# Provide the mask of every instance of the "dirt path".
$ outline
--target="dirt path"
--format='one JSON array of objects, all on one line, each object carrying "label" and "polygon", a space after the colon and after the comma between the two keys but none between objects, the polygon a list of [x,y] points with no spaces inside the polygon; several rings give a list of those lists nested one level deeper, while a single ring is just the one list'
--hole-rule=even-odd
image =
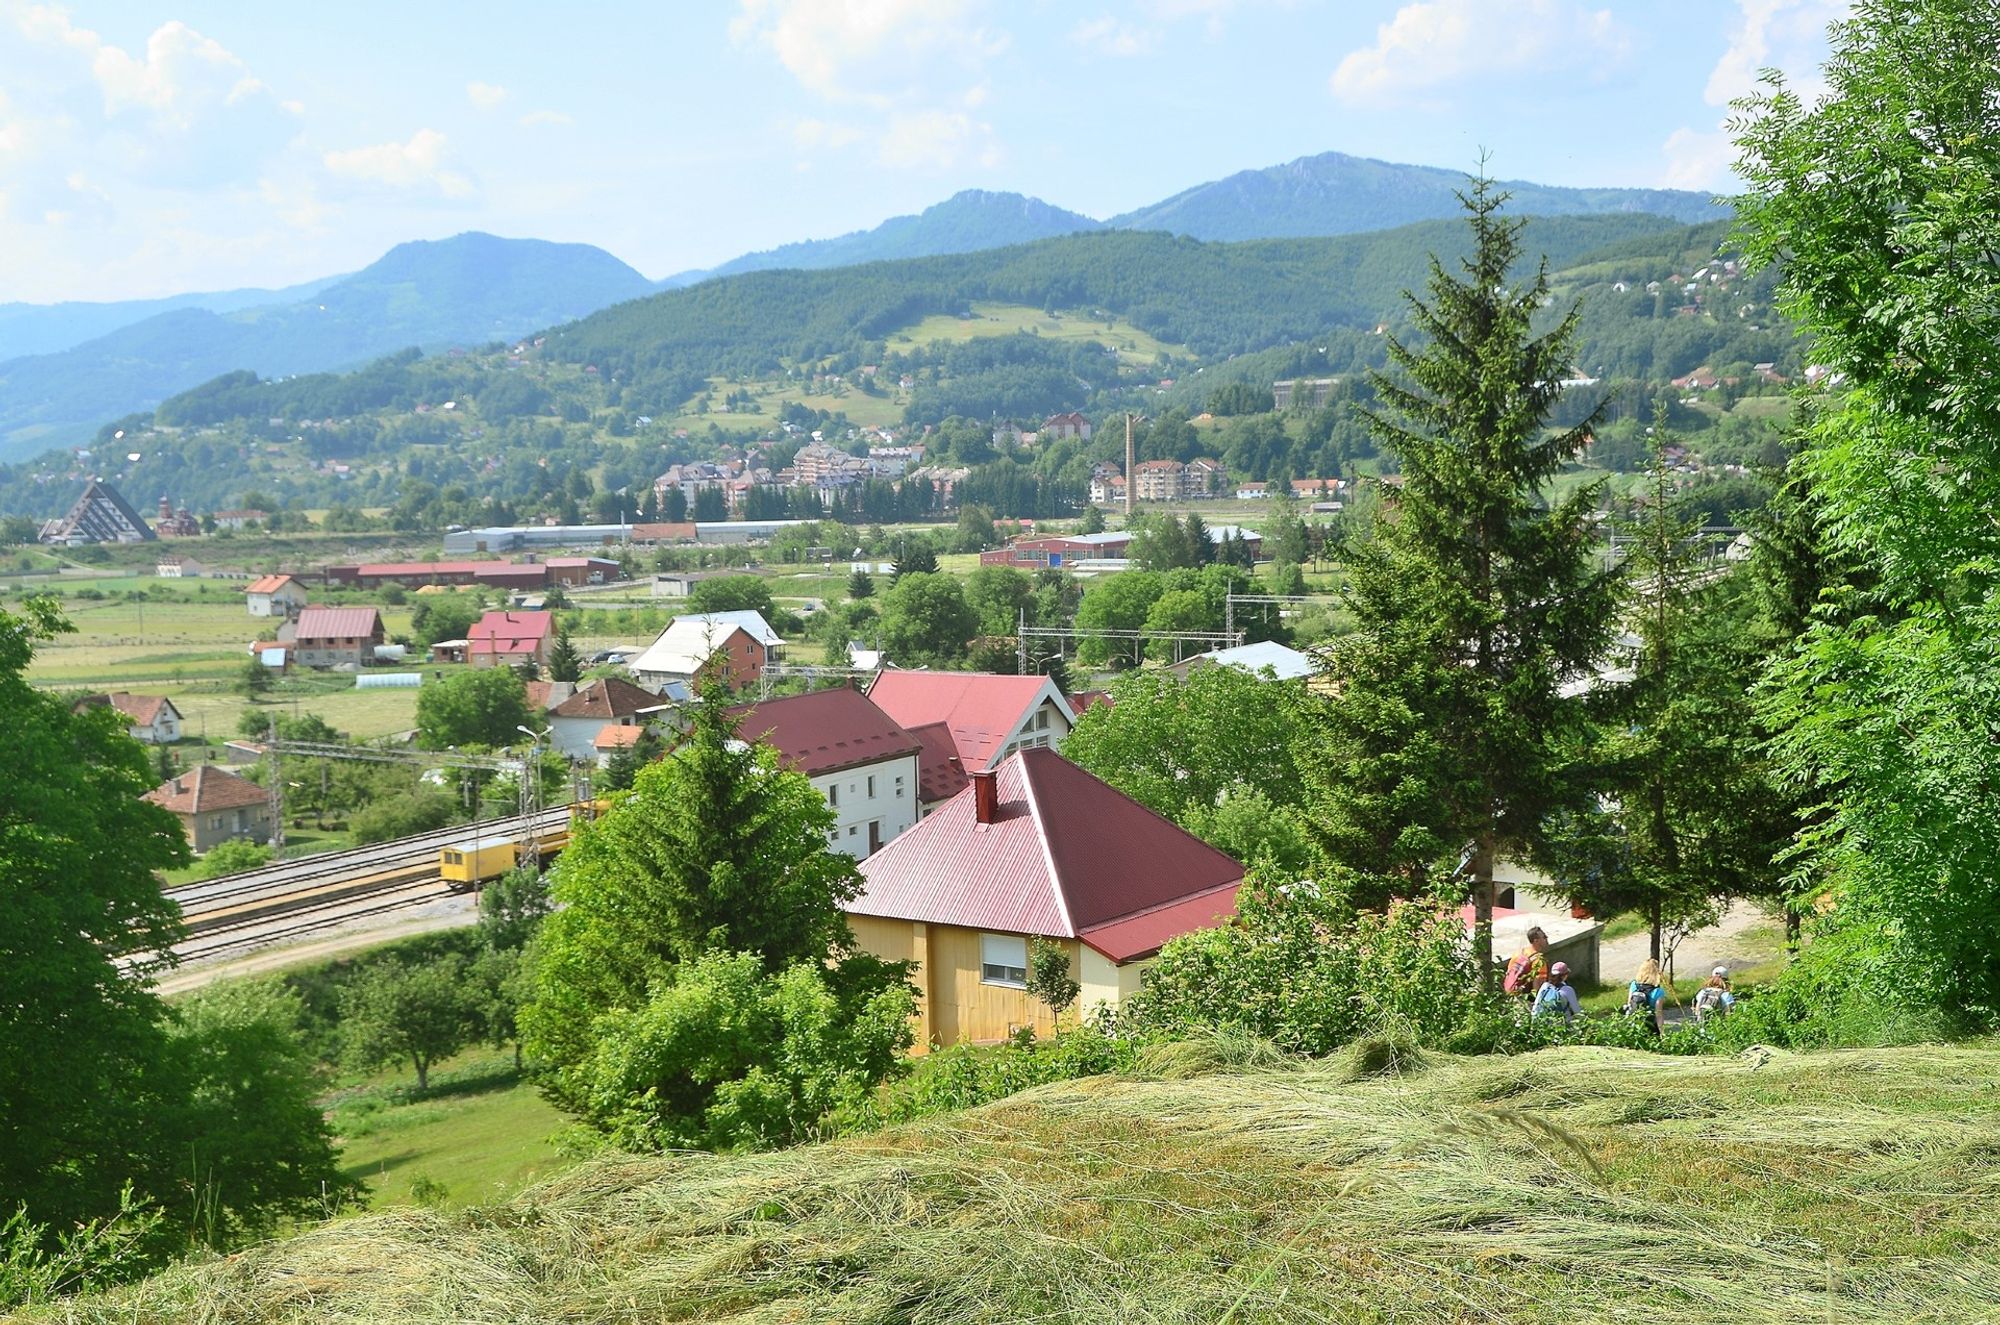
[{"label": "dirt path", "polygon": [[[1749,903],[1738,901],[1729,906],[1716,926],[1690,934],[1675,951],[1672,972],[1678,987],[1699,983],[1716,964],[1740,967],[1771,960],[1782,950],[1782,925]],[[1649,952],[1649,935],[1644,931],[1602,943],[1600,958],[1602,980],[1608,985],[1620,985],[1629,980]]]}]

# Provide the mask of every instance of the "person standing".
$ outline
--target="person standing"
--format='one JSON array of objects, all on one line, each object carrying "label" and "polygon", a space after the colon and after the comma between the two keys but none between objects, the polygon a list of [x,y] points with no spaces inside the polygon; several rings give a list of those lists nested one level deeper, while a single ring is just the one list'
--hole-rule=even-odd
[{"label": "person standing", "polygon": [[1576,991],[1568,982],[1569,971],[1566,963],[1558,961],[1549,967],[1547,979],[1536,988],[1530,1017],[1538,1019],[1545,1015],[1560,1016],[1566,1024],[1572,1023],[1581,1012],[1580,1000]]},{"label": "person standing", "polygon": [[1544,930],[1538,926],[1529,929],[1526,936],[1527,944],[1509,962],[1503,978],[1502,988],[1504,993],[1511,995],[1533,994],[1545,980],[1548,970],[1547,956],[1548,940]]}]

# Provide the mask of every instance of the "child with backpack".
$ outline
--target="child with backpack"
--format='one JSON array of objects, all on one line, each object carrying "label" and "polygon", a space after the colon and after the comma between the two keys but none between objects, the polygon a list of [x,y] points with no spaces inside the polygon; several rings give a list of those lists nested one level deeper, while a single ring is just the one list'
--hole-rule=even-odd
[{"label": "child with backpack", "polygon": [[1667,992],[1659,960],[1649,957],[1643,962],[1628,987],[1628,998],[1623,1013],[1628,1017],[1644,1017],[1656,1035],[1663,1033],[1664,1027],[1663,1007]]},{"label": "child with backpack", "polygon": [[1705,1022],[1711,1014],[1718,1017],[1726,1016],[1732,1009],[1735,1001],[1727,966],[1717,966],[1695,996],[1693,1003],[1693,1010],[1698,1022]]},{"label": "child with backpack", "polygon": [[1567,979],[1569,971],[1566,963],[1558,961],[1549,968],[1548,977],[1535,991],[1531,1011],[1531,1018],[1538,1019],[1545,1015],[1560,1015],[1566,1024],[1572,1023],[1581,1012],[1580,999],[1574,987],[1570,986]]}]

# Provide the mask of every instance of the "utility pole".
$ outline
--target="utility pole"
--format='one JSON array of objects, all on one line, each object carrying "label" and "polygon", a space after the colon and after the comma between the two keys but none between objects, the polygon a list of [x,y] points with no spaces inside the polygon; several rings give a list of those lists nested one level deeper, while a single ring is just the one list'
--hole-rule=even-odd
[{"label": "utility pole", "polygon": [[1128,529],[1135,510],[1136,476],[1134,426],[1137,416],[1129,412],[1124,415],[1125,431],[1125,512]]}]

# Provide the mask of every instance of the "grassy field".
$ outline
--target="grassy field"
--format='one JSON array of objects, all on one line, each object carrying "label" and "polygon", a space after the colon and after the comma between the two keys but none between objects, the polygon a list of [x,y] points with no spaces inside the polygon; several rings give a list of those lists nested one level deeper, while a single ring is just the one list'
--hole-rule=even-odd
[{"label": "grassy field", "polygon": [[490,1203],[573,1164],[549,1142],[567,1121],[516,1072],[510,1054],[478,1049],[434,1068],[428,1093],[413,1099],[407,1071],[386,1073],[336,1093],[329,1101],[329,1114],[342,1148],[342,1171],[368,1185],[371,1207],[417,1204],[421,1185],[427,1203],[455,1207]]},{"label": "grassy field", "polygon": [[2000,1319],[2000,1053],[1991,1045],[1681,1059],[1579,1047],[1471,1061],[1395,1052],[1376,1041],[1329,1062],[1280,1064],[1207,1045],[1157,1052],[1139,1074],[1046,1086],[984,1108],[832,1144],[748,1157],[686,1156],[590,1161],[497,1205],[453,1215],[411,1209],[350,1219],[33,1318],[96,1322],[735,1321],[1560,1322],[1973,1322]]},{"label": "grassy field", "polygon": [[960,343],[983,337],[1002,336],[1025,333],[1059,341],[1096,342],[1118,351],[1122,361],[1133,364],[1154,364],[1164,352],[1184,356],[1190,353],[1184,346],[1166,344],[1121,318],[1109,316],[1101,318],[1073,313],[1053,314],[1027,306],[981,302],[972,304],[969,318],[943,314],[930,316],[888,338],[889,348],[938,343]]}]

